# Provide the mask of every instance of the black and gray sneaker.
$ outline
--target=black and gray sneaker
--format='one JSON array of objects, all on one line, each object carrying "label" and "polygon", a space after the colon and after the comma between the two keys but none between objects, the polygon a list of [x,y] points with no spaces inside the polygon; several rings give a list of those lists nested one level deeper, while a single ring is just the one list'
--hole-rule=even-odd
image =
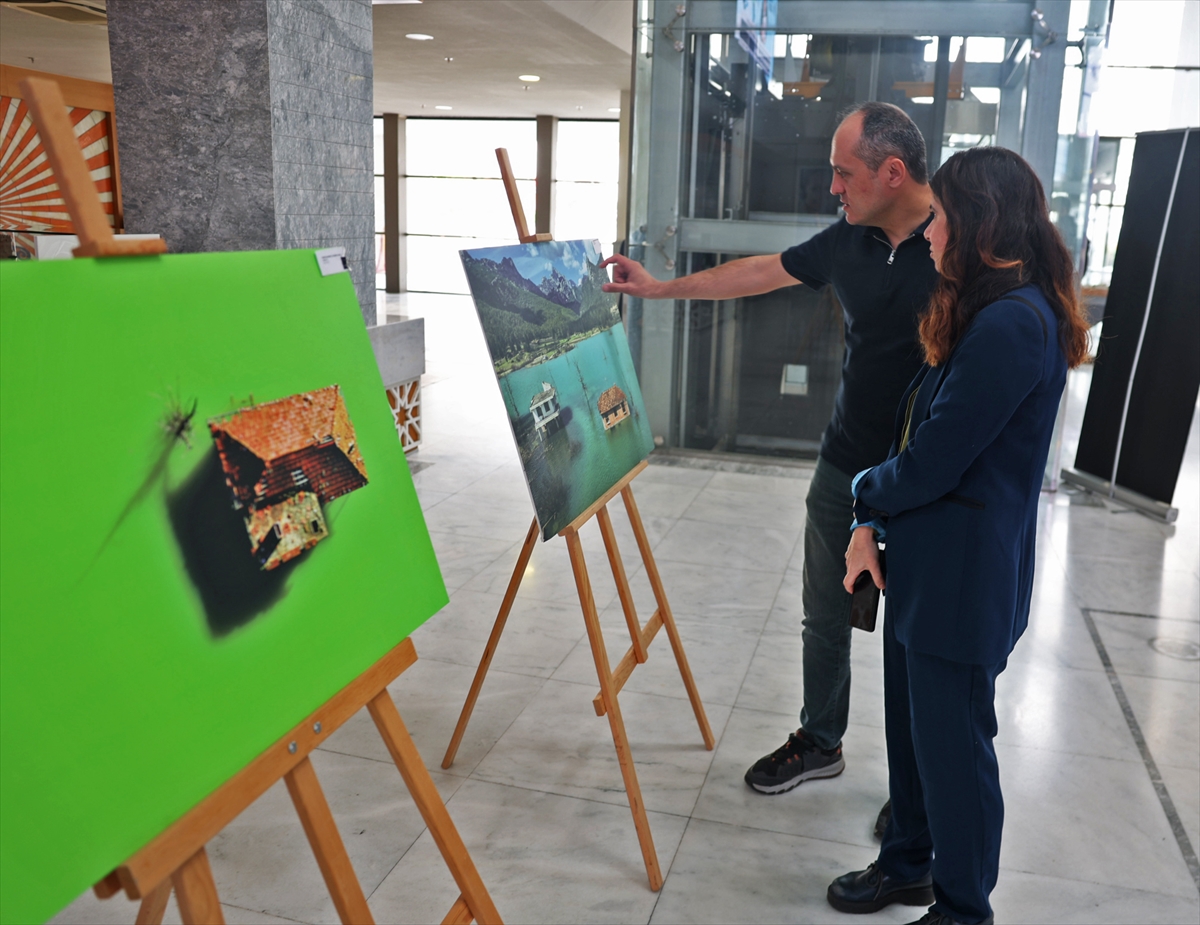
[{"label": "black and gray sneaker", "polygon": [[744,775],[745,782],[761,793],[776,794],[788,791],[809,779],[836,777],[844,770],[845,764],[840,745],[832,749],[821,749],[805,735],[802,729],[789,735],[787,742],[772,753],[758,760]]}]

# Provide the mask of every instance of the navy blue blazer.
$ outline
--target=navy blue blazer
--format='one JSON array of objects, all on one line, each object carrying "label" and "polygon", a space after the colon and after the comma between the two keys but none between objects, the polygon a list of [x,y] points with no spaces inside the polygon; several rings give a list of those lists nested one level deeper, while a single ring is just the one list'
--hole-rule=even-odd
[{"label": "navy blue blazer", "polygon": [[[860,523],[886,518],[887,568],[887,611],[899,642],[915,650],[959,662],[983,664],[1005,660],[1027,625],[1034,569],[1037,506],[1047,457],[1067,370],[1055,314],[1038,288],[1028,285],[981,309],[941,367],[924,366],[906,392],[897,413],[895,437],[888,460],[867,472],[858,483],[855,515]],[[907,447],[898,453],[908,401],[916,389]],[[1037,307],[1013,299],[1019,295]]]}]

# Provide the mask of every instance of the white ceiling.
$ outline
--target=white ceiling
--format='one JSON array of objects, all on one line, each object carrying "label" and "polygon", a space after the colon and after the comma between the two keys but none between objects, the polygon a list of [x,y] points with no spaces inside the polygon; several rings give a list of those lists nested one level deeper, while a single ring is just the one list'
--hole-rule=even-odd
[{"label": "white ceiling", "polygon": [[[452,116],[499,116],[526,117],[544,114],[577,118],[616,118],[607,110],[620,106],[620,91],[629,87],[633,0],[429,0],[421,4],[380,4],[374,8],[375,111],[417,116],[438,115],[436,105],[453,106]],[[433,34],[433,41],[415,41],[404,38],[406,33]],[[539,82],[524,84],[517,78],[528,73],[542,77]]]},{"label": "white ceiling", "polygon": [[[621,90],[629,88],[633,0],[426,0],[422,3],[385,3],[374,6],[375,111],[417,116],[529,117],[544,114],[568,118],[617,118],[609,109],[619,107]],[[67,24],[0,5],[0,63],[110,83],[111,74],[105,26]],[[433,41],[412,41],[403,36],[413,32],[434,35]],[[540,82],[524,84],[516,78],[526,73],[541,76]],[[433,108],[438,105],[454,107],[449,113]]]}]

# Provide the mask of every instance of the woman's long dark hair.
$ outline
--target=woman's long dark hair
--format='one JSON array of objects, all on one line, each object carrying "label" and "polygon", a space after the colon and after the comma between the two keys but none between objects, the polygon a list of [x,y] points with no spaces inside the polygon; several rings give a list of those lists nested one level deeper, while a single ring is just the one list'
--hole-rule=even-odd
[{"label": "woman's long dark hair", "polygon": [[931,188],[943,211],[948,234],[940,268],[940,278],[918,329],[928,364],[936,366],[945,361],[974,316],[984,307],[1023,285],[1032,283],[1040,289],[1058,317],[1060,342],[1069,366],[1075,367],[1087,357],[1088,327],[1076,294],[1073,261],[1057,229],[1051,223],[1041,183],[1027,162],[1014,152],[998,147],[979,147],[957,153],[946,161],[931,179]]}]

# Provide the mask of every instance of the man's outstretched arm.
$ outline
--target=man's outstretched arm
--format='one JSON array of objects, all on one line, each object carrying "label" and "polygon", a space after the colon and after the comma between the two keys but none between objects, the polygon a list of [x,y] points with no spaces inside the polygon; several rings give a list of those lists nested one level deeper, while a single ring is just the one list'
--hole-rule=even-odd
[{"label": "man's outstretched arm", "polygon": [[656,280],[640,263],[622,255],[613,255],[602,263],[601,267],[613,265],[613,281],[603,286],[604,291],[623,293],[644,299],[675,299],[722,300],[755,295],[794,285],[800,282],[783,268],[780,254],[741,258],[707,270],[667,281]]}]

